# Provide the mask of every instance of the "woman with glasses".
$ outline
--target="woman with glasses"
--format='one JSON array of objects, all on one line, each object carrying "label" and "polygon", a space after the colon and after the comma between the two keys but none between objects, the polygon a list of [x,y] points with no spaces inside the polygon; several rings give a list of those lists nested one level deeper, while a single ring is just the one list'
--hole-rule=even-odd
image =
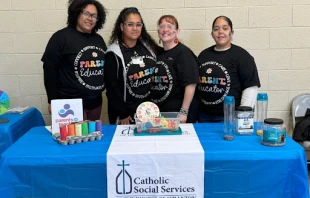
[{"label": "woman with glasses", "polygon": [[70,0],[68,10],[67,27],[58,31],[52,35],[47,45],[44,53],[42,59],[44,71],[44,82],[48,100],[48,109],[51,113],[51,107],[50,102],[54,99],[64,99],[83,98],[84,120],[95,120],[100,119],[102,104],[102,92],[105,88],[104,83],[104,71],[106,45],[102,37],[96,32],[103,27],[106,20],[106,12],[102,4],[95,0]]},{"label": "woman with glasses", "polygon": [[151,95],[151,101],[155,102],[159,107],[161,112],[180,112],[180,121],[183,123],[187,122],[192,123],[196,122],[198,110],[196,98],[194,97],[196,85],[199,81],[198,74],[198,63],[196,57],[192,51],[178,40],[178,36],[180,32],[177,19],[171,15],[163,15],[158,21],[158,35],[160,40],[163,44],[163,48],[158,51],[157,58],[157,67],[152,78]]},{"label": "woman with glasses", "polygon": [[105,72],[104,70],[107,93],[108,103],[108,112],[110,124],[129,124],[134,122],[134,114],[138,106],[149,98],[150,90],[151,78],[155,70],[156,62],[156,58],[154,52],[156,50],[157,46],[155,42],[147,32],[140,13],[137,8],[132,7],[126,8],[121,11],[115,23],[110,40],[111,46],[107,49]]},{"label": "woman with glasses", "polygon": [[211,34],[216,44],[202,51],[198,57],[200,65],[199,69],[200,81],[198,88],[201,101],[200,100],[201,111],[199,117],[199,122],[221,122],[224,120],[223,103],[224,97],[228,95],[230,96],[234,96],[236,106],[247,106],[254,107],[255,104],[258,87],[260,87],[260,83],[256,66],[254,59],[247,51],[240,47],[231,43],[234,32],[231,20],[225,16],[219,16],[213,21]]}]

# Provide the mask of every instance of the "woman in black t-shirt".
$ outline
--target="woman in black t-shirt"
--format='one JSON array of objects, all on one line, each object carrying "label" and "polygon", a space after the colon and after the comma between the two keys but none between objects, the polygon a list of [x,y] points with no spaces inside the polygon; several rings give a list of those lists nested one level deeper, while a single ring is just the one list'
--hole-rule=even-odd
[{"label": "woman in black t-shirt", "polygon": [[202,51],[198,57],[199,63],[199,73],[200,83],[198,87],[200,99],[200,107],[199,122],[214,122],[223,121],[223,101],[225,96],[234,96],[236,106],[249,106],[253,108],[256,100],[258,87],[260,87],[260,83],[256,66],[254,59],[247,51],[242,48],[231,43],[233,33],[233,28],[231,20],[227,17],[223,16],[219,16],[214,21],[212,27],[212,36],[216,44]]},{"label": "woman in black t-shirt", "polygon": [[69,0],[67,27],[60,30],[53,34],[48,43],[42,58],[44,73],[44,82],[48,100],[48,109],[51,114],[51,100],[56,99],[65,99],[82,98],[83,102],[83,108],[84,120],[95,120],[100,119],[102,106],[102,92],[104,89],[104,78],[103,74],[105,58],[106,45],[102,37],[96,32],[103,27],[106,19],[106,12],[101,3],[95,0],[87,0],[83,1],[77,0]]},{"label": "woman in black t-shirt", "polygon": [[180,112],[180,121],[183,123],[188,122],[193,123],[197,121],[198,110],[197,108],[198,102],[194,99],[196,85],[199,81],[198,74],[198,65],[197,58],[191,50],[183,44],[179,42],[177,37],[180,32],[177,19],[171,15],[163,15],[158,21],[158,35],[160,40],[163,44],[163,48],[158,51],[157,58],[157,67],[152,77],[151,96],[151,101],[155,102],[159,107],[161,112]]},{"label": "woman in black t-shirt", "polygon": [[140,13],[137,8],[131,7],[122,10],[117,18],[110,40],[111,47],[110,45],[106,55],[105,78],[108,102],[108,112],[110,124],[129,124],[134,122],[134,114],[138,106],[143,102],[149,99],[150,91],[151,78],[155,70],[156,62],[154,51],[157,47],[156,43],[147,32]]}]

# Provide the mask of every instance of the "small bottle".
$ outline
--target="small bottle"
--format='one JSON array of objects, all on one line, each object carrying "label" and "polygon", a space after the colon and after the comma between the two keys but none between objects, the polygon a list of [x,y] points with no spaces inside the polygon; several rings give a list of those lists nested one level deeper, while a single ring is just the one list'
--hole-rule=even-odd
[{"label": "small bottle", "polygon": [[258,93],[257,98],[257,121],[256,134],[261,136],[263,132],[263,125],[264,121],[267,117],[268,105],[268,97],[267,93]]},{"label": "small bottle", "polygon": [[225,96],[224,99],[224,140],[232,140],[234,139],[235,127],[235,101],[233,96]]}]

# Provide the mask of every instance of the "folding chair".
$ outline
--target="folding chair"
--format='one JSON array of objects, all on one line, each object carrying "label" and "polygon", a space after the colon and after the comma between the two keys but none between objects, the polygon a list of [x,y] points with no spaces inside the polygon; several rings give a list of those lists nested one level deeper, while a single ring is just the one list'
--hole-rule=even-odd
[{"label": "folding chair", "polygon": [[301,94],[295,97],[293,101],[292,108],[293,127],[293,129],[295,128],[296,120],[296,119],[304,117],[306,112],[307,108],[310,108],[310,93],[303,93],[305,94]]},{"label": "folding chair", "polygon": [[[305,94],[301,94],[295,97],[292,104],[292,113],[293,125],[293,129],[294,129],[296,124],[296,120],[301,120],[303,116],[304,117],[308,107],[309,109],[310,107],[310,93],[303,93]],[[307,164],[308,164],[310,164],[310,147],[305,147],[303,143],[301,144],[305,150],[306,155],[307,159]],[[308,165],[308,169],[309,169],[309,165]]]}]

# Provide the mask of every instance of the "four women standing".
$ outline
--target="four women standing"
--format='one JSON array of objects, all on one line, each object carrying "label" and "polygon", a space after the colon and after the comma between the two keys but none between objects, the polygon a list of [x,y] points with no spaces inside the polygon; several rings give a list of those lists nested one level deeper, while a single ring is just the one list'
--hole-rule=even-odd
[{"label": "four women standing", "polygon": [[[104,25],[106,15],[104,7],[96,1],[69,0],[68,17],[68,27],[56,32],[49,41],[42,59],[44,63],[44,80],[49,104],[51,99],[83,98],[84,118],[94,120],[100,118],[102,101],[101,94],[106,86],[107,91],[109,120],[111,124],[130,124],[134,122],[134,114],[137,108],[142,102],[150,100],[157,104],[162,112],[180,112],[180,119],[182,123],[187,122],[193,123],[197,121],[198,115],[198,101],[196,95],[199,95],[200,107],[199,122],[223,121],[223,100],[226,95],[235,96],[236,106],[240,105],[253,107],[256,99],[257,90],[260,85],[256,66],[253,57],[242,48],[231,43],[233,32],[232,20],[224,16],[217,17],[212,24],[212,36],[217,44],[202,51],[197,59],[193,52],[178,40],[179,26],[177,19],[171,15],[164,15],[158,21],[158,37],[164,48],[159,47],[147,32],[140,13],[136,7],[125,8],[121,11],[115,23],[110,40],[110,47],[106,50],[106,45],[101,36],[95,33]],[[198,91],[195,90],[198,83]]]}]

